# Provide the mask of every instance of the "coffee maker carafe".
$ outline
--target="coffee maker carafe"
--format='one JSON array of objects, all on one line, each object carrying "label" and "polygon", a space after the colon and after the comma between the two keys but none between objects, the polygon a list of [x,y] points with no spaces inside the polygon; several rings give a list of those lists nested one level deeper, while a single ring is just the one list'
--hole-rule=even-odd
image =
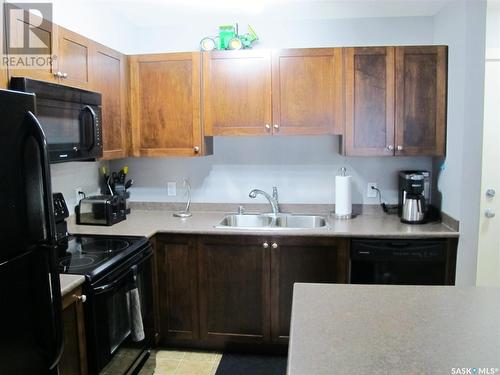
[{"label": "coffee maker carafe", "polygon": [[401,218],[401,222],[411,224],[417,224],[422,223],[426,220],[426,216],[430,197],[430,173],[426,171],[401,171],[399,174],[399,198],[398,213]]}]

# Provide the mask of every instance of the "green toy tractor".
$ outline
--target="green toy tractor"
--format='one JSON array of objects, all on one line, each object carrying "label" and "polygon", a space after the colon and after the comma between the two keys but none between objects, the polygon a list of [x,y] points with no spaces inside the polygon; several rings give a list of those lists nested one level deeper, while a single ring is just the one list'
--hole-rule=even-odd
[{"label": "green toy tractor", "polygon": [[243,35],[238,35],[238,24],[234,25],[225,25],[219,26],[219,36],[211,36],[203,38],[200,42],[200,47],[202,51],[210,51],[215,49],[220,50],[236,50],[248,48],[251,48],[254,41],[259,40],[257,35],[250,25],[248,25],[248,32]]}]

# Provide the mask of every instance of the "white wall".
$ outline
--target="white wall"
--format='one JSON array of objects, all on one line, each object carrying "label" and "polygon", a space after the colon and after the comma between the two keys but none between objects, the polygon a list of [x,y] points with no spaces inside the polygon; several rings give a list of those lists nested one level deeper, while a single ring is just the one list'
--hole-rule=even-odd
[{"label": "white wall", "polygon": [[[338,137],[332,136],[286,136],[281,137],[215,137],[214,144],[215,151],[213,156],[200,158],[175,158],[163,159],[145,158],[111,162],[111,167],[118,170],[126,164],[130,167],[130,176],[137,182],[131,193],[131,199],[135,201],[153,201],[160,202],[184,200],[182,184],[184,178],[188,178],[192,186],[193,202],[231,202],[240,203],[253,201],[248,196],[249,191],[256,187],[270,192],[272,186],[278,186],[281,203],[333,203],[334,176],[340,172],[340,168],[344,166],[353,177],[353,203],[378,204],[378,199],[366,198],[366,186],[368,182],[377,182],[383,193],[383,199],[392,203],[397,202],[397,179],[396,172],[400,169],[430,169],[432,163],[430,158],[382,158],[349,158],[338,155]],[[177,182],[178,194],[175,198],[167,196],[166,186],[168,181]]]},{"label": "white wall", "polygon": [[[255,17],[256,18],[239,17],[241,32],[245,32],[246,25],[250,23],[260,37],[254,48],[283,48],[384,45],[419,44],[428,44],[433,42],[433,24],[432,17],[404,17],[316,20],[281,20],[271,16]],[[138,34],[141,38],[139,43],[134,43],[135,53],[151,53],[161,51],[190,51],[199,49],[199,42],[204,36],[217,34],[216,23],[201,19],[190,24],[188,30],[182,30],[186,27],[182,25],[174,25],[167,27],[143,27],[138,29]]]},{"label": "white wall", "polygon": [[65,198],[70,214],[74,213],[74,207],[76,203],[76,198],[75,189],[80,188],[86,194],[91,195],[99,192],[99,186],[100,182],[99,169],[101,165],[108,165],[107,162],[65,162],[67,163],[51,164],[51,172],[52,188],[53,192],[62,192]]},{"label": "white wall", "polygon": [[438,188],[442,194],[442,210],[459,220],[461,232],[457,264],[457,285],[474,285],[475,281],[479,219],[479,212],[483,115],[485,46],[486,1],[456,0],[440,11],[434,19],[435,42],[449,45],[448,96],[447,156],[444,165],[444,169],[439,179]]},{"label": "white wall", "polygon": [[55,23],[59,25],[81,34],[91,39],[124,53],[134,49],[131,41],[137,42],[134,35],[134,29],[117,14],[112,6],[106,2],[96,2],[68,0],[52,0],[53,6],[53,19]]}]

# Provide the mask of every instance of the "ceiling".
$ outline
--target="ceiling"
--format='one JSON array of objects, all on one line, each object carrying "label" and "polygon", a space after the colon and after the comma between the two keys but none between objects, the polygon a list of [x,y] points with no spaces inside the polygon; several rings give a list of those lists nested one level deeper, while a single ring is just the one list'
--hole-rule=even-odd
[{"label": "ceiling", "polygon": [[138,27],[153,27],[184,24],[187,31],[193,22],[201,20],[217,23],[230,23],[242,19],[249,21],[265,16],[282,20],[297,20],[306,19],[313,20],[357,18],[421,16],[433,16],[446,4],[456,0],[326,0],[200,0],[58,0],[57,2],[69,2],[75,6],[78,2],[88,8],[95,8],[95,12],[110,12],[124,20],[130,25]]}]

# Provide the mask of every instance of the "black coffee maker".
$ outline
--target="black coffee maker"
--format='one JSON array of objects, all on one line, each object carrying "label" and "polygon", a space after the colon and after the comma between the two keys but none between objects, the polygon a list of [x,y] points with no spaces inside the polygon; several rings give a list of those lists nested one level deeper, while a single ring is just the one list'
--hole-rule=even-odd
[{"label": "black coffee maker", "polygon": [[427,218],[428,206],[430,202],[430,173],[427,171],[409,170],[411,171],[401,171],[399,174],[399,192],[398,213],[403,223],[414,224],[419,224],[425,222]]}]

